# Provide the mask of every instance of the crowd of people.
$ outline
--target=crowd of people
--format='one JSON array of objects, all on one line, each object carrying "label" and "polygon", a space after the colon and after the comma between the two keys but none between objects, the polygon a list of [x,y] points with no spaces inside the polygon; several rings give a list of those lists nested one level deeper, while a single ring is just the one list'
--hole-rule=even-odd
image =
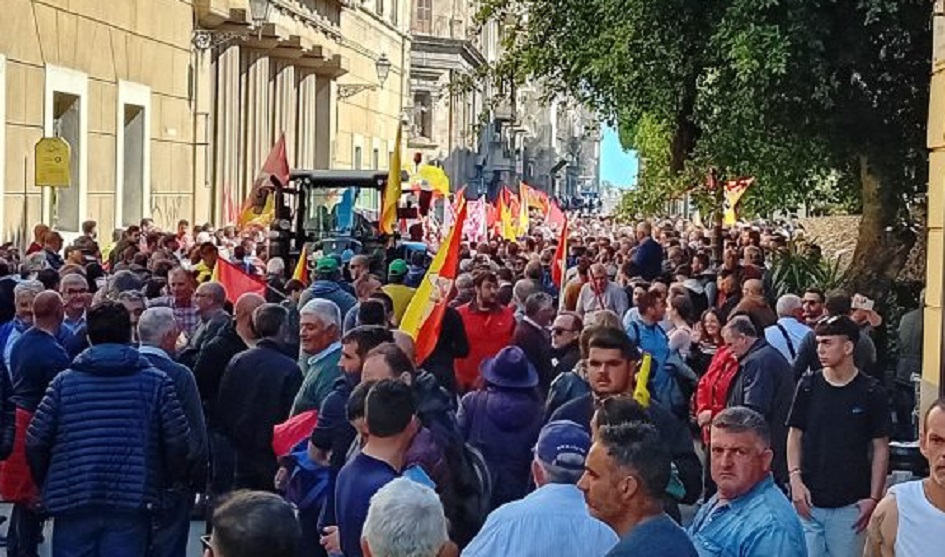
[{"label": "crowd of people", "polygon": [[[415,339],[397,329],[429,267],[431,255],[394,246],[378,254],[320,254],[311,261],[311,282],[287,278],[287,262],[267,255],[262,235],[179,222],[176,231],[161,231],[149,218],[102,243],[91,220],[66,247],[62,234],[38,224],[33,242],[21,256],[12,245],[0,246],[0,496],[12,505],[6,542],[9,556],[37,557],[47,519],[53,520],[52,553],[57,557],[185,557],[192,517],[207,516],[204,555],[217,557],[662,556],[908,557],[934,555],[945,526],[945,398],[923,412],[920,448],[930,465],[929,477],[887,488],[893,410],[872,334],[882,321],[867,297],[811,288],[775,297],[767,262],[787,241],[775,227],[737,227],[725,233],[723,258],[713,262],[711,235],[689,222],[643,222],[628,227],[600,217],[572,218],[563,279],[555,281],[555,234],[462,244],[458,270],[433,351],[417,362]],[[229,292],[212,274],[221,259],[266,281],[266,294]],[[914,328],[903,326],[903,347],[916,345]],[[683,518],[690,505],[699,505],[695,518]]]}]

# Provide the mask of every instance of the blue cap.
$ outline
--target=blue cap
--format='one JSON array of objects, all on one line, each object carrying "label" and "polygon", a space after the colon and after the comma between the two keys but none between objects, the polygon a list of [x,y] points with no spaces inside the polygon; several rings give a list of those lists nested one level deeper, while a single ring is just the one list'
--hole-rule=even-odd
[{"label": "blue cap", "polygon": [[583,470],[586,458],[592,443],[589,434],[577,423],[567,420],[556,420],[545,425],[540,432],[534,451],[539,460],[546,464],[570,470]]}]

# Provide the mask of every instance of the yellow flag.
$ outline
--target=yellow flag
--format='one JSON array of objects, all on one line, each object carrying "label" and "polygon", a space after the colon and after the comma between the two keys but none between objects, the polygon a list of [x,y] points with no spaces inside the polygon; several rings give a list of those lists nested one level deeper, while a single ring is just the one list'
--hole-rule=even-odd
[{"label": "yellow flag", "polygon": [[644,352],[640,368],[636,375],[636,384],[633,395],[634,400],[645,408],[649,407],[651,399],[651,395],[648,388],[648,384],[652,363],[652,356],[648,353]]},{"label": "yellow flag", "polygon": [[402,189],[401,178],[401,154],[402,124],[398,124],[395,143],[389,166],[390,169],[388,179],[383,196],[383,209],[380,224],[381,232],[385,234],[393,234],[395,229],[397,218],[397,209],[401,194]]},{"label": "yellow flag", "polygon": [[527,191],[527,187],[523,182],[520,186],[520,213],[519,218],[518,237],[523,237],[528,235],[529,229],[529,208],[527,200],[528,198]]},{"label": "yellow flag", "polygon": [[307,286],[309,282],[307,259],[308,259],[307,246],[303,246],[303,248],[292,276],[293,279],[298,280]]}]

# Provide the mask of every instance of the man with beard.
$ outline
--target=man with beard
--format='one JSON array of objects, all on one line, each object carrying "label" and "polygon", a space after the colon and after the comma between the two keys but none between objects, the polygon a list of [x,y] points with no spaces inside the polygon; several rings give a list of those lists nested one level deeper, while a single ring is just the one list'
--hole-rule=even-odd
[{"label": "man with beard", "polygon": [[468,356],[457,360],[456,378],[458,391],[464,393],[474,388],[479,380],[479,365],[487,358],[493,357],[503,348],[511,344],[514,330],[516,325],[513,310],[498,303],[498,280],[495,274],[485,270],[474,277],[474,283],[476,295],[474,300],[458,309],[469,341],[470,351]]}]

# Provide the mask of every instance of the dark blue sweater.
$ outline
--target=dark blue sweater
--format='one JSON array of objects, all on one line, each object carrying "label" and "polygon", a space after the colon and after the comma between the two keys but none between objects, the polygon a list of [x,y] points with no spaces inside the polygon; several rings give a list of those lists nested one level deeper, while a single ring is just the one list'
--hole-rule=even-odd
[{"label": "dark blue sweater", "polygon": [[31,412],[35,411],[47,390],[49,384],[57,374],[67,368],[71,361],[65,350],[56,338],[44,331],[30,327],[18,340],[11,351],[11,359],[13,387],[13,400],[17,407]]}]

